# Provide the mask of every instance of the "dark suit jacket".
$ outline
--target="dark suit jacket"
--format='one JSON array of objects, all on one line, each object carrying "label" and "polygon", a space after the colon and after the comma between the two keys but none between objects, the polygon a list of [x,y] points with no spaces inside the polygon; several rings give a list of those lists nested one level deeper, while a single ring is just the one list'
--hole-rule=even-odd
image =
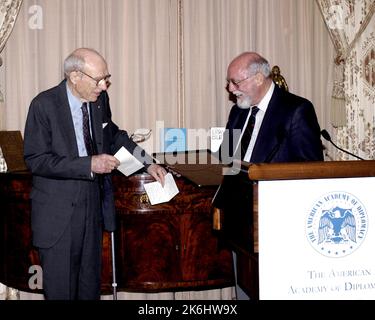
[{"label": "dark suit jacket", "polygon": [[[279,88],[276,85],[267,109],[254,147],[250,161],[251,163],[276,162],[317,161],[323,161],[323,151],[320,136],[320,129],[315,111],[311,102],[304,98],[295,95]],[[225,138],[220,149],[221,157],[228,164],[233,156],[233,149],[237,144],[239,135],[234,134],[235,129],[242,130],[248,114],[249,109],[242,109],[235,105],[231,109],[226,127],[228,132],[224,136]]]},{"label": "dark suit jacket", "polygon": [[[64,80],[57,86],[41,93],[32,100],[27,117],[24,135],[24,157],[27,166],[33,174],[33,185],[30,197],[32,201],[32,220],[33,242],[35,246],[45,248],[51,247],[59,239],[70,220],[81,186],[79,182],[84,180],[98,183],[102,190],[100,199],[93,199],[101,202],[104,226],[106,230],[111,231],[115,230],[115,216],[111,177],[110,175],[96,175],[91,173],[91,157],[79,157],[73,122],[69,105],[66,89],[66,81]],[[152,163],[152,159],[130,139],[125,131],[119,130],[118,126],[111,121],[111,112],[107,92],[102,92],[97,101],[91,104],[91,122],[94,144],[94,148],[98,154],[104,153],[113,154],[122,146],[137,156],[139,160],[148,166]]]},{"label": "dark suit jacket", "polygon": [[[311,102],[306,99],[287,92],[276,86],[263,119],[254,147],[250,161],[252,163],[285,162],[310,161],[323,161],[323,150],[320,135],[320,129],[315,111]],[[251,246],[252,206],[252,183],[248,178],[247,172],[224,176],[223,181],[213,201],[214,206],[224,210],[223,231],[235,245],[250,250]],[[239,136],[234,134],[235,129],[242,130],[249,110],[242,109],[235,105],[231,110],[226,128],[228,133],[224,135],[224,141],[219,151],[222,161],[229,163],[238,156],[233,154],[233,149],[237,144]]]}]

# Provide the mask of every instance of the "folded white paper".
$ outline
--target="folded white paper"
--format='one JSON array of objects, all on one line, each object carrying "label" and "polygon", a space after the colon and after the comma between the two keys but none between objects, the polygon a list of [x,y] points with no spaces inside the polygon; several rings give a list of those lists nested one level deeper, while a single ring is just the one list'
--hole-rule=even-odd
[{"label": "folded white paper", "polygon": [[120,165],[117,169],[125,175],[128,176],[137,171],[143,167],[143,164],[136,158],[126,149],[122,146],[116,153],[114,156],[120,161]]},{"label": "folded white paper", "polygon": [[160,182],[157,181],[145,184],[143,184],[151,204],[152,205],[156,204],[170,201],[173,197],[179,193],[178,187],[177,186],[171,173],[168,173],[165,177],[165,182],[163,187]]}]

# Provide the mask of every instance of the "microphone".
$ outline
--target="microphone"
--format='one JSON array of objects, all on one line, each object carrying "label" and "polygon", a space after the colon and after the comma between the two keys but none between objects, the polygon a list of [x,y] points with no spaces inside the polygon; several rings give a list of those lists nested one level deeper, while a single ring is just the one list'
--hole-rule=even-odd
[{"label": "microphone", "polygon": [[323,129],[322,131],[321,129],[321,134],[325,140],[329,141],[332,145],[343,152],[348,154],[360,160],[366,160],[352,153],[337,146],[332,140],[330,134],[326,131],[328,130]]}]

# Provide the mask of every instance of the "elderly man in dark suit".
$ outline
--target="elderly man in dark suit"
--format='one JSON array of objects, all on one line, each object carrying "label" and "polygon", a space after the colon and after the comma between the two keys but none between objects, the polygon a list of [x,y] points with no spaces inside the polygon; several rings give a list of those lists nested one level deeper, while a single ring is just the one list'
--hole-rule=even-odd
[{"label": "elderly man in dark suit", "polygon": [[[227,83],[229,92],[235,97],[236,103],[231,109],[226,127],[227,133],[219,151],[221,159],[225,162],[238,161],[257,163],[311,161],[323,161],[323,151],[320,136],[320,129],[315,111],[312,103],[306,99],[288,92],[276,86],[272,80],[270,66],[266,59],[254,52],[244,52],[233,60],[227,68]],[[213,202],[214,207],[221,209],[224,213],[223,231],[236,249],[251,250],[252,206],[252,184],[245,172],[240,174],[226,175]]]},{"label": "elderly man in dark suit", "polygon": [[46,299],[100,299],[100,289],[102,241],[102,228],[113,231],[115,227],[115,213],[110,173],[120,164],[113,154],[122,146],[137,157],[145,166],[149,174],[163,184],[166,172],[164,168],[153,163],[152,158],[130,139],[125,131],[120,130],[112,120],[107,90],[110,76],[108,72],[107,63],[99,53],[91,49],[79,48],[69,55],[64,62],[64,70],[66,79],[57,86],[41,93],[34,98],[29,109],[24,136],[24,159],[33,176],[33,185],[31,193],[32,205],[32,221],[33,243],[38,249],[43,271],[43,285]]},{"label": "elderly man in dark suit", "polygon": [[[275,85],[271,77],[270,67],[267,61],[257,53],[251,52],[245,52],[234,59],[228,67],[227,74],[228,89],[236,98],[236,103],[230,111],[226,128],[229,133],[229,139],[223,142],[221,152],[222,158],[233,157],[252,163],[271,162],[282,162],[305,161],[323,160],[323,152],[320,137],[320,129],[315,111],[311,102],[306,99],[293,94],[282,89]],[[246,126],[254,108],[258,109],[255,116],[255,123],[249,144],[245,149],[236,148],[239,143],[238,138],[242,138],[241,133]],[[236,129],[238,134],[234,134]]]}]

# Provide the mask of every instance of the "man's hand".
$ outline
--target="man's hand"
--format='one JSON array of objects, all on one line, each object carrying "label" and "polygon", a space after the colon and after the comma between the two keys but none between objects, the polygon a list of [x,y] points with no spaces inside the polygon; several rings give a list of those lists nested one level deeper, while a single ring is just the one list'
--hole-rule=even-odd
[{"label": "man's hand", "polygon": [[113,170],[117,168],[120,164],[119,160],[114,157],[114,156],[106,154],[101,154],[99,155],[95,155],[91,157],[91,171],[98,174],[109,173]]},{"label": "man's hand", "polygon": [[152,164],[148,167],[147,171],[154,179],[161,183],[161,184],[164,188],[165,177],[164,177],[167,173],[167,171],[162,167],[156,164]]}]

